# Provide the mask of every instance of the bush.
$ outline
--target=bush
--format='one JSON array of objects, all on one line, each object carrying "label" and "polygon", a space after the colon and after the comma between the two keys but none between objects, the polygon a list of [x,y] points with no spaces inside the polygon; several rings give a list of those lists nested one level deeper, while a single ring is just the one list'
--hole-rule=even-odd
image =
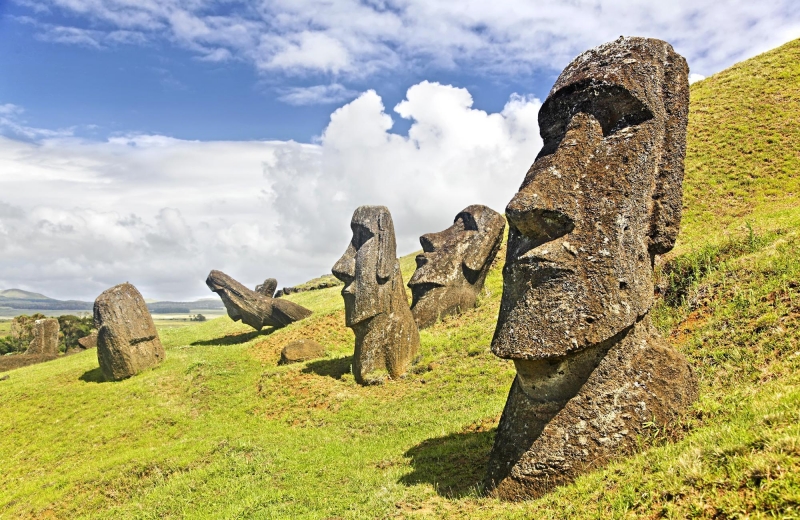
[{"label": "bush", "polygon": [[80,317],[72,315],[64,315],[57,318],[59,323],[60,331],[60,350],[65,351],[70,348],[74,348],[79,347],[78,340],[90,334],[93,327],[93,320],[92,316],[84,316]]}]

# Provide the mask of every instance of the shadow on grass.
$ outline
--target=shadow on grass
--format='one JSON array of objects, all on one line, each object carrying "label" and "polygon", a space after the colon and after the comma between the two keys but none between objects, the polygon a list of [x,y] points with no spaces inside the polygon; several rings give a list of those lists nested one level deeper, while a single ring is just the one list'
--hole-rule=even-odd
[{"label": "shadow on grass", "polygon": [[306,373],[313,373],[322,376],[331,377],[335,379],[341,379],[343,375],[350,373],[351,371],[350,367],[352,362],[352,357],[347,357],[332,359],[327,359],[310,362],[301,372]]},{"label": "shadow on grass", "polygon": [[255,331],[231,335],[227,335],[222,337],[209,340],[199,340],[191,343],[192,346],[219,346],[239,344],[249,341],[259,336],[266,336],[279,329],[274,327],[270,327],[259,331]]},{"label": "shadow on grass", "polygon": [[97,383],[102,383],[106,382],[100,366],[91,370],[86,371],[83,375],[80,376],[79,380],[86,382]]},{"label": "shadow on grass", "polygon": [[432,484],[440,496],[451,499],[474,495],[481,495],[483,491],[483,483],[496,428],[486,431],[482,431],[450,434],[444,437],[428,439],[408,450],[404,455],[411,458],[413,472],[400,478],[399,483],[409,486],[424,483]]}]

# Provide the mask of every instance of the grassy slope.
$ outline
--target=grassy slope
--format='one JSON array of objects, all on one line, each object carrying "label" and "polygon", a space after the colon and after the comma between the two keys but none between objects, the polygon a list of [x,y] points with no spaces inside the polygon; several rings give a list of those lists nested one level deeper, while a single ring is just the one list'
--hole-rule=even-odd
[{"label": "grassy slope", "polygon": [[[488,351],[499,301],[501,281],[499,266],[491,273],[479,308],[422,332],[422,360],[405,380],[363,389],[348,372],[353,336],[345,326],[338,288],[289,296],[316,311],[310,319],[278,331],[256,333],[223,317],[195,326],[161,331],[169,355],[164,365],[121,383],[101,383],[93,351],[10,372],[11,380],[0,382],[0,515],[6,517],[271,517],[352,518],[397,516],[508,517],[715,517],[800,515],[800,390],[798,332],[800,292],[800,199],[797,195],[800,99],[800,42],[794,42],[692,86],[684,232],[664,268],[667,296],[654,311],[658,325],[698,368],[702,397],[680,427],[666,431],[656,428],[642,443],[642,452],[595,472],[537,501],[511,505],[480,496],[479,483],[514,369]],[[276,367],[280,347],[297,337],[315,337],[329,348],[328,358],[299,365]],[[406,281],[413,268],[413,256],[402,259]]]}]

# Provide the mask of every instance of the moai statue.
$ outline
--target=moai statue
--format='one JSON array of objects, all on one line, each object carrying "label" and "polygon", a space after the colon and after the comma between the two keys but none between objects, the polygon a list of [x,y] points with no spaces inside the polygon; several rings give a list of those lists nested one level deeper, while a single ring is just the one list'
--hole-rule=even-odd
[{"label": "moai statue", "polygon": [[97,329],[97,354],[100,367],[106,379],[112,381],[128,378],[147,368],[157,365],[165,359],[165,352],[157,333],[154,323],[143,298],[137,289],[128,282],[113,287],[103,292],[94,302],[94,324]]},{"label": "moai statue", "polygon": [[419,333],[410,310],[396,253],[395,235],[391,216],[387,208],[382,206],[360,206],[354,213],[351,221],[352,239],[345,253],[332,268],[333,275],[345,284],[342,293],[345,305],[345,322],[355,333],[355,350],[353,360],[353,373],[357,382],[363,384],[379,383],[386,374],[393,379],[402,376],[417,353],[419,346]]},{"label": "moai statue", "polygon": [[59,351],[59,336],[60,328],[58,320],[54,318],[39,319],[35,321],[32,329],[33,337],[25,354],[34,355],[32,354],[43,355],[57,355]]},{"label": "moai statue", "polygon": [[672,249],[679,230],[689,94],[687,62],[665,41],[642,38],[621,38],[581,54],[560,75],[538,115],[543,147],[506,210],[509,229],[502,301],[492,347],[494,355],[513,360],[517,371],[498,429],[488,467],[487,488],[500,498],[513,500],[536,497],[621,453],[631,452],[647,424],[670,422],[697,397],[697,381],[686,359],[657,335],[648,316],[654,299],[653,265],[655,257]]},{"label": "moai statue", "polygon": [[273,299],[278,284],[277,280],[273,278],[267,278],[263,283],[256,286],[255,291],[256,292]]},{"label": "moai statue", "polygon": [[416,257],[417,268],[408,284],[412,291],[413,298],[411,311],[419,328],[428,328],[443,316],[457,314],[475,306],[478,295],[482,289],[489,269],[501,245],[505,226],[505,217],[485,206],[472,204],[456,215],[453,225],[441,232],[425,234],[419,238],[424,252]]},{"label": "moai statue", "polygon": [[313,312],[293,302],[283,299],[272,298],[272,294],[266,295],[271,290],[273,294],[277,283],[274,279],[268,279],[261,285],[257,286],[258,292],[249,289],[231,277],[220,271],[212,270],[207,278],[206,283],[211,290],[219,295],[227,311],[228,316],[235,321],[241,321],[257,330],[261,330],[265,326],[282,327],[310,316]]}]

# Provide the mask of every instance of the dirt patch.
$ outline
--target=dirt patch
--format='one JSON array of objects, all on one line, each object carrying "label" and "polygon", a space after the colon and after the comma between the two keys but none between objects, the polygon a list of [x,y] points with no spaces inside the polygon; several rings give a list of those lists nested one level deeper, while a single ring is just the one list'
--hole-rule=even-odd
[{"label": "dirt patch", "polygon": [[44,354],[29,355],[20,354],[0,357],[0,372],[12,370],[18,368],[53,360],[59,357],[58,355]]}]

